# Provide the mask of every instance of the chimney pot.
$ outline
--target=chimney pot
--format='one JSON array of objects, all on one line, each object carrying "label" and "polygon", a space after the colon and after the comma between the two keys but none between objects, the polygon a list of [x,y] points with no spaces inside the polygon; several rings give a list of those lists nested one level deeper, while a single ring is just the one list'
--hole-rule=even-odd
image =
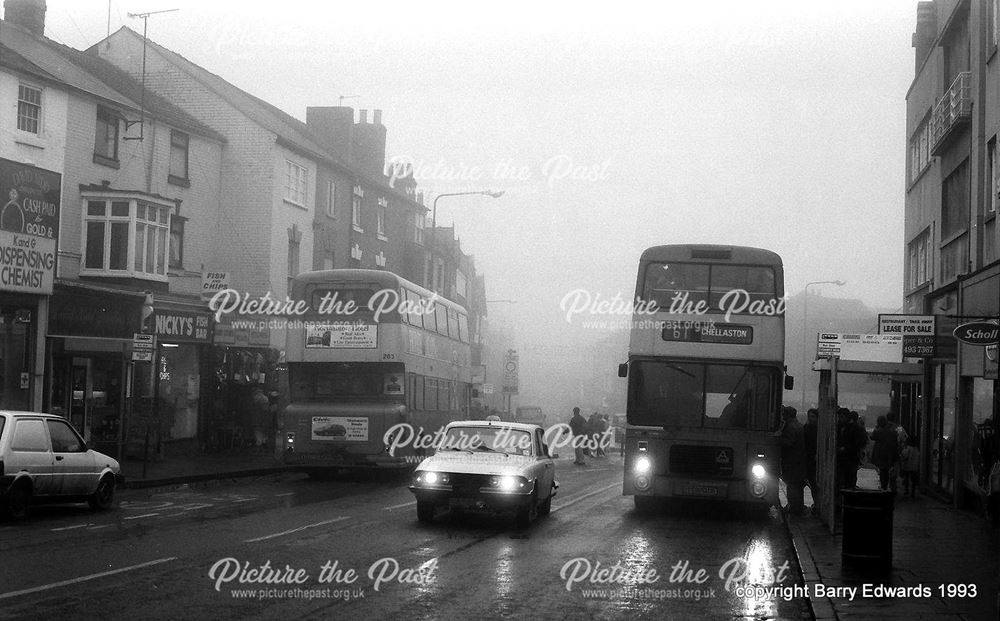
[{"label": "chimney pot", "polygon": [[380,126],[381,122],[382,110],[378,109],[373,110],[373,123]]},{"label": "chimney pot", "polygon": [[359,124],[367,124],[367,115],[368,111],[366,109],[362,109],[360,110],[359,111]]}]

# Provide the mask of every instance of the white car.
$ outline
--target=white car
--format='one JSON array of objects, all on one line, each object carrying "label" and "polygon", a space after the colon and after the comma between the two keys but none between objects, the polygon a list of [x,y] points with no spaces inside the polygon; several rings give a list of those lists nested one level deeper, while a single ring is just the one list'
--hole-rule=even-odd
[{"label": "white car", "polygon": [[27,518],[32,502],[62,502],[87,501],[94,509],[108,509],[113,503],[116,487],[121,480],[120,465],[115,459],[88,448],[79,434],[64,418],[50,414],[0,410],[0,512],[13,519]]},{"label": "white car", "polygon": [[431,523],[439,507],[471,511],[514,512],[518,526],[526,526],[538,516],[547,515],[551,509],[551,502],[558,488],[553,458],[543,440],[543,430],[539,425],[489,421],[461,421],[448,424],[434,455],[422,461],[415,471],[409,489],[416,495],[418,520]]}]

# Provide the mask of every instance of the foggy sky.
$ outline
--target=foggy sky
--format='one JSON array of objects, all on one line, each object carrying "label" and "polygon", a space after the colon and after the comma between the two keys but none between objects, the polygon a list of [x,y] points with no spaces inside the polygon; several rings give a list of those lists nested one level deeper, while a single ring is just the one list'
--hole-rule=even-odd
[{"label": "foggy sky", "polygon": [[[439,201],[438,225],[455,224],[465,250],[486,277],[488,299],[517,299],[517,304],[490,304],[490,313],[511,313],[521,349],[553,337],[580,343],[597,336],[565,323],[558,302],[571,290],[584,287],[595,295],[632,297],[639,254],[649,245],[696,242],[761,246],[783,255],[788,294],[796,294],[809,281],[841,279],[848,285],[813,289],[826,295],[859,298],[871,306],[895,309],[902,305],[905,95],[912,78],[916,1],[668,2],[652,13],[646,5],[617,2],[599,8],[566,3],[394,3],[127,1],[111,2],[111,31],[124,24],[141,33],[143,24],[126,13],[174,8],[181,11],[149,17],[149,37],[303,121],[307,105],[343,105],[381,110],[388,130],[387,156],[404,156],[416,163],[419,186],[429,193],[490,188],[506,191],[502,198],[458,197]],[[106,35],[108,4],[102,1],[48,0],[46,36],[77,48],[88,48]],[[577,170],[558,177],[568,163]]]}]

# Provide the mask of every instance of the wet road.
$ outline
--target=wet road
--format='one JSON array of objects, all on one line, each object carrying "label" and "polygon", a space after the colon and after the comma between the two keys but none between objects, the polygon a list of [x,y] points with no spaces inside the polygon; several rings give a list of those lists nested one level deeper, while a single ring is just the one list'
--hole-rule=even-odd
[{"label": "wet road", "polygon": [[43,618],[175,619],[196,616],[208,618],[520,618],[553,619],[600,618],[737,619],[808,618],[808,605],[792,593],[744,594],[744,585],[792,587],[800,578],[786,532],[777,515],[749,518],[708,507],[686,505],[644,516],[635,512],[630,498],[621,496],[621,463],[615,456],[582,468],[560,459],[556,471],[561,487],[550,514],[525,529],[516,529],[508,518],[441,515],[432,525],[418,523],[412,496],[400,479],[315,481],[296,475],[163,490],[125,492],[114,510],[99,514],[78,506],[40,507],[26,524],[0,523],[0,619]]}]

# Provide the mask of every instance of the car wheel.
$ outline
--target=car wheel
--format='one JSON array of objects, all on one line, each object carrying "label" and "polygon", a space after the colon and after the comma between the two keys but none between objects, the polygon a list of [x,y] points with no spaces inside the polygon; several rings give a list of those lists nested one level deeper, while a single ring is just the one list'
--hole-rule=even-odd
[{"label": "car wheel", "polygon": [[435,507],[434,503],[427,501],[417,501],[417,512],[418,520],[423,523],[431,523],[433,520],[435,512]]},{"label": "car wheel", "polygon": [[2,508],[2,513],[11,520],[24,520],[29,516],[30,510],[30,500],[31,494],[27,485],[19,484],[11,489]]},{"label": "car wheel", "polygon": [[110,508],[113,503],[116,489],[114,478],[110,476],[104,476],[100,481],[96,490],[88,499],[88,503],[94,510],[105,510]]},{"label": "car wheel", "polygon": [[524,506],[518,509],[515,521],[517,528],[526,528],[536,519],[539,514],[539,507],[537,501],[537,496],[533,495],[529,502]]}]

